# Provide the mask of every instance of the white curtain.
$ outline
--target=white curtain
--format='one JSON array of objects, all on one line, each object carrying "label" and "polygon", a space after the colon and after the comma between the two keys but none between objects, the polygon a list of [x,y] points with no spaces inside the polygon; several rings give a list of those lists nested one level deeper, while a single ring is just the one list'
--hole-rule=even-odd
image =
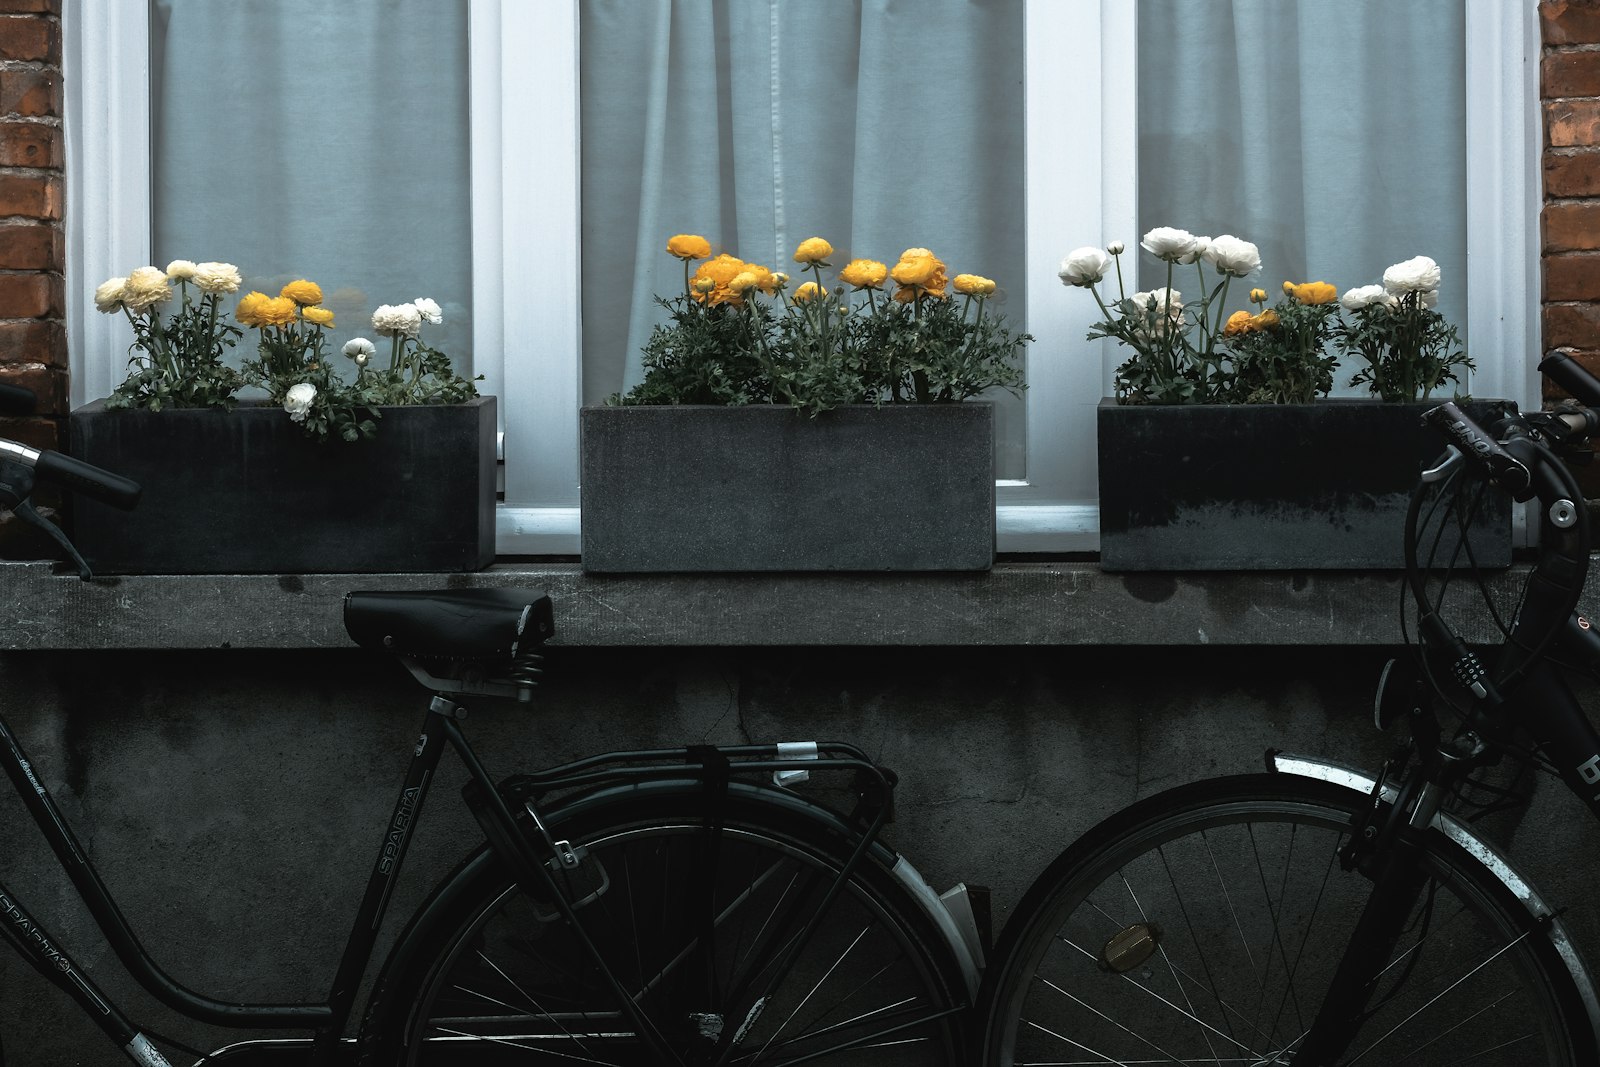
[{"label": "white curtain", "polygon": [[[1264,263],[1258,284],[1276,301],[1283,281],[1327,281],[1340,289],[1379,282],[1384,267],[1419,254],[1433,257],[1444,270],[1439,310],[1465,334],[1466,232],[1464,5],[1458,0],[1345,0],[1334,4],[1268,0],[1139,0],[1139,227],[1169,225],[1212,236],[1227,232],[1258,243]],[[1142,287],[1164,284],[1164,272],[1141,255]],[[1339,392],[1349,393],[1350,366],[1338,372]]]},{"label": "white curtain", "polygon": [[[593,403],[639,382],[641,348],[653,324],[665,319],[651,298],[681,290],[682,269],[664,253],[667,237],[684,231],[706,235],[715,248],[794,274],[793,249],[806,236],[824,236],[835,246],[835,267],[856,256],[894,262],[906,247],[928,246],[956,271],[995,277],[1003,291],[1002,311],[1016,330],[1024,329],[1022,166],[1023,6],[1018,0],[587,0],[581,5],[582,257],[585,402]],[[1021,474],[1021,404],[1012,400],[1001,409],[1001,470]]]},{"label": "white curtain", "polygon": [[302,277],[318,282],[336,315],[335,342],[372,335],[369,316],[374,307],[430,296],[442,305],[445,322],[426,328],[425,340],[451,355],[461,371],[471,367],[469,311],[471,288],[466,0],[368,0],[356,4],[320,0],[154,0],[152,7],[153,247],[158,267],[172,259],[221,260],[238,264],[248,286],[275,294],[285,282]]}]

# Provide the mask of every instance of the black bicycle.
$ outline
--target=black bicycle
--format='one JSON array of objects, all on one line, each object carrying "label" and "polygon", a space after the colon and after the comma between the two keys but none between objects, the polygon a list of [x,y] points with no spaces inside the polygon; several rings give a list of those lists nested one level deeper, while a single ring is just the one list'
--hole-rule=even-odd
[{"label": "black bicycle", "polygon": [[[1513,759],[1557,775],[1600,816],[1600,740],[1565,680],[1568,670],[1600,677],[1600,636],[1576,608],[1590,559],[1589,517],[1561,455],[1583,450],[1599,425],[1600,381],[1558,353],[1540,367],[1582,402],[1557,411],[1509,417],[1488,432],[1447,402],[1424,417],[1450,444],[1440,463],[1424,473],[1407,518],[1405,601],[1414,606],[1418,654],[1386,668],[1374,709],[1378,727],[1404,735],[1393,756],[1376,773],[1269,751],[1268,773],[1203,781],[1152,796],[1103,821],[1066,850],[1036,881],[1008,923],[985,985],[981,1056],[990,1064],[1446,1065],[1594,1065],[1600,1017],[1595,988],[1556,911],[1473,824],[1477,816],[1521,801],[1492,766]],[[1540,551],[1511,612],[1496,603],[1473,559],[1470,519],[1486,494],[1500,492],[1530,503],[1539,521]],[[1491,657],[1467,647],[1445,615],[1473,606],[1493,613],[1505,640]],[[1480,598],[1461,575],[1477,575]]]},{"label": "black bicycle", "polygon": [[[395,654],[431,694],[390,819],[376,835],[376,859],[326,999],[306,1003],[245,1005],[202,995],[169,978],[140,943],[7,724],[0,718],[0,763],[122,964],[152,995],[187,1017],[222,1026],[304,1034],[236,1043],[206,1054],[153,1035],[125,1015],[9,888],[0,883],[0,934],[40,973],[66,992],[135,1064],[162,1067],[175,1049],[208,1063],[424,1065],[466,1064],[753,1065],[954,1065],[963,1061],[963,1019],[976,991],[981,950],[970,906],[961,891],[940,897],[879,837],[891,811],[894,775],[848,744],[814,742],[608,753],[496,782],[462,733],[463,699],[493,696],[528,701],[541,671],[540,647],[555,632],[551,599],[537,590],[487,588],[429,592],[352,592],[345,601],[345,625],[358,644]],[[468,770],[463,795],[486,839],[439,883],[399,936],[358,1015],[356,1001],[402,861],[447,746]],[[139,498],[136,484],[58,454],[0,440],[0,503],[50,532],[89,574],[74,548],[28,503],[36,478],[127,508]],[[844,800],[826,803],[794,791],[813,774]],[[31,405],[31,397],[0,387],[0,404]]]}]

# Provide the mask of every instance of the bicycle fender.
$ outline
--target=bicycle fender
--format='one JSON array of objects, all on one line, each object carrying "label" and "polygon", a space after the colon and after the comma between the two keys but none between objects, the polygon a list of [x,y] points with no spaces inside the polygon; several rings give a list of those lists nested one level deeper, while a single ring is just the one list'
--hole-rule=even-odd
[{"label": "bicycle fender", "polygon": [[[375,1063],[372,1055],[394,1023],[394,1013],[408,1007],[392,994],[405,991],[404,979],[421,957],[425,958],[437,929],[453,927],[461,902],[470,898],[474,881],[490,875],[500,862],[486,842],[475,849],[437,884],[399,935],[381,967],[368,1001],[357,1043],[356,1064]],[[943,941],[951,959],[959,965],[965,989],[973,989],[980,967],[960,928],[940,898],[901,856],[882,842],[874,842],[866,862],[879,864],[909,891]],[[659,781],[610,786],[568,798],[542,812],[552,824],[625,799],[700,791],[701,783],[691,779],[667,779]],[[735,782],[729,787],[737,793],[758,793],[763,802],[786,808],[831,829],[846,840],[858,833],[839,813],[788,791]]]},{"label": "bicycle fender", "polygon": [[[1578,991],[1595,1032],[1600,1034],[1600,1000],[1592,977],[1561,920],[1546,903],[1532,884],[1497,846],[1476,834],[1471,827],[1447,813],[1441,812],[1434,816],[1431,825],[1466,851],[1510,891],[1536,919],[1548,920],[1548,937],[1567,969]],[[1335,761],[1271,751],[1268,755],[1269,770],[1343,786],[1369,797],[1378,782],[1367,772]],[[1391,803],[1395,800],[1396,790],[1386,784],[1382,800]]]}]

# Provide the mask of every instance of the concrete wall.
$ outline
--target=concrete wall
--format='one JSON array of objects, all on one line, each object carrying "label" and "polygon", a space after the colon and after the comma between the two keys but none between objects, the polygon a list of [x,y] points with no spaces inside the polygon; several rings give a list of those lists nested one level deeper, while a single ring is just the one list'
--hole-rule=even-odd
[{"label": "concrete wall", "polygon": [[[830,737],[858,742],[903,775],[892,839],[939,889],[961,879],[994,887],[997,928],[1032,877],[1080,831],[1134,798],[1201,776],[1258,769],[1268,745],[1377,765],[1390,746],[1369,727],[1370,689],[1385,653],[1374,649],[1096,649],[552,650],[547,684],[533,710],[481,701],[465,727],[496,775],[602,749],[643,745]],[[213,996],[308,1000],[324,994],[421,716],[420,690],[394,664],[356,652],[9,653],[0,658],[0,705],[144,941],[174,977]],[[3,880],[140,1023],[210,1049],[229,1036],[175,1017],[126,979],[82,908],[55,881],[53,859],[14,796],[0,798]],[[0,951],[0,1028],[11,1065],[103,1064],[118,1057],[68,1000],[8,952]],[[1582,904],[1594,867],[1563,858],[1596,845],[1596,828],[1556,783],[1541,780],[1516,848],[1555,899]],[[455,790],[463,774],[448,755],[391,913],[402,919],[477,833]],[[1595,941],[1600,925],[1581,906],[1573,918]]]}]

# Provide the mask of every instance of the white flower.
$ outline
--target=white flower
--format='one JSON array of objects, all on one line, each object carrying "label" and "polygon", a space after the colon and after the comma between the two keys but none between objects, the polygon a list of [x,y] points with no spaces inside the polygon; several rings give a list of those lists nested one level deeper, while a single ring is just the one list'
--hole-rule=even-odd
[{"label": "white flower", "polygon": [[1124,242],[1119,240],[1111,242],[1105,250],[1112,256],[1120,256],[1125,250],[1125,246]]},{"label": "white flower", "polygon": [[1188,255],[1196,248],[1197,237],[1188,231],[1169,227],[1156,227],[1144,235],[1141,245],[1144,249],[1159,258],[1171,262],[1180,262],[1184,256]]},{"label": "white flower", "polygon": [[94,295],[94,302],[97,309],[103,313],[111,314],[121,309],[128,279],[124,277],[116,277],[108,280],[96,288]]},{"label": "white flower", "polygon": [[388,336],[402,335],[408,337],[416,337],[419,332],[422,316],[416,305],[409,303],[397,305],[382,305],[375,310],[372,317],[373,328],[381,334]]},{"label": "white flower", "polygon": [[417,298],[411,302],[416,307],[423,321],[433,324],[438,324],[442,322],[442,309],[437,302],[429,298]]},{"label": "white flower", "polygon": [[312,384],[303,382],[290,387],[285,396],[284,409],[289,415],[292,421],[299,423],[304,421],[309,413],[317,393],[316,387]]},{"label": "white flower", "polygon": [[1419,302],[1421,307],[1430,309],[1436,307],[1439,298],[1438,289],[1430,289],[1419,292]]},{"label": "white flower", "polygon": [[196,284],[203,292],[216,294],[235,292],[240,288],[242,281],[238,268],[232,264],[212,261],[196,264],[194,279]]},{"label": "white flower", "polygon": [[1175,319],[1182,316],[1182,295],[1180,291],[1162,288],[1146,292],[1136,292],[1131,298],[1141,311],[1149,312],[1153,302],[1155,312],[1165,312],[1168,317]]},{"label": "white flower", "polygon": [[1231,235],[1222,235],[1209,242],[1209,246],[1205,252],[1205,258],[1216,266],[1218,272],[1238,277],[1244,277],[1261,269],[1261,260],[1258,247],[1254,244]]},{"label": "white flower", "polygon": [[1181,264],[1193,264],[1203,258],[1210,258],[1208,254],[1212,241],[1209,236],[1196,236],[1193,248],[1176,261]]},{"label": "white flower", "polygon": [[191,261],[179,259],[168,263],[166,270],[166,277],[172,281],[185,281],[194,279],[197,271],[197,265]]},{"label": "white flower", "polygon": [[346,343],[343,347],[343,354],[352,359],[360,366],[364,366],[369,359],[376,354],[376,349],[372,341],[358,337]]},{"label": "white flower", "polygon": [[1098,247],[1086,246],[1074,250],[1063,259],[1058,274],[1063,284],[1071,286],[1088,287],[1102,280],[1111,264],[1111,258]]},{"label": "white flower", "polygon": [[1383,285],[1387,291],[1398,296],[1411,292],[1420,292],[1439,289],[1442,274],[1437,263],[1427,256],[1418,256],[1391,266],[1383,273]]},{"label": "white flower", "polygon": [[1376,304],[1385,302],[1390,299],[1383,286],[1374,284],[1350,289],[1345,292],[1339,301],[1346,310],[1355,311]]},{"label": "white flower", "polygon": [[146,266],[135,269],[127,278],[121,302],[132,311],[139,312],[170,299],[172,294],[165,272],[153,266]]},{"label": "white flower", "polygon": [[1136,292],[1131,299],[1138,309],[1135,333],[1144,340],[1158,339],[1180,329],[1184,310],[1181,291],[1162,288],[1146,292]]}]

